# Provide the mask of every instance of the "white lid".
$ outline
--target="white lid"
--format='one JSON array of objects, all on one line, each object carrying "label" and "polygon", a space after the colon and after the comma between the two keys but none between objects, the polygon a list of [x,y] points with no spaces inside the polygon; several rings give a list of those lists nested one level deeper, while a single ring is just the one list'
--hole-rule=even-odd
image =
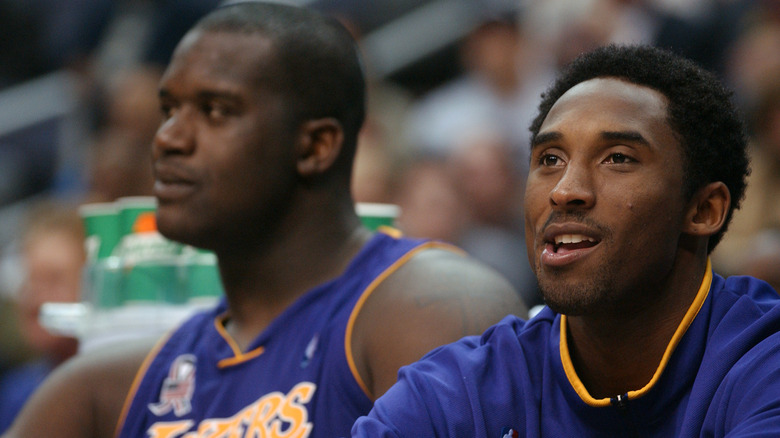
[{"label": "white lid", "polygon": [[400,207],[394,204],[378,203],[356,203],[355,209],[358,216],[385,217],[397,218],[400,213]]}]

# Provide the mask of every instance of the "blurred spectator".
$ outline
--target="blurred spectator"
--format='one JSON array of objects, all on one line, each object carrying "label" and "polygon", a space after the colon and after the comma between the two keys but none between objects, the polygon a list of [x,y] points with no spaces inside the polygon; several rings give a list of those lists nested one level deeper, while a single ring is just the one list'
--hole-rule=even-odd
[{"label": "blurred spectator", "polygon": [[536,281],[527,258],[522,207],[526,171],[518,165],[517,152],[506,139],[493,133],[476,132],[471,136],[464,137],[448,159],[454,176],[455,186],[464,202],[467,220],[457,243],[473,256],[489,265],[505,276],[520,293],[528,308],[543,303],[537,288]]},{"label": "blurred spectator", "polygon": [[370,132],[374,128],[368,128],[361,133],[358,143],[358,147],[353,167],[352,182],[352,189],[353,197],[356,202],[371,203],[392,203],[392,186],[394,182],[396,173],[401,165],[401,158],[391,149],[381,142],[381,138],[372,136],[383,134]]},{"label": "blurred spectator", "polygon": [[460,140],[447,157],[433,156],[418,157],[403,171],[394,186],[396,197],[394,202],[400,206],[399,227],[409,236],[434,238],[456,244],[473,256],[504,275],[520,293],[529,308],[542,303],[527,256],[522,211],[522,200],[525,175],[516,158],[517,151],[502,137],[486,131],[475,131]]},{"label": "blurred spectator", "polygon": [[411,161],[406,168],[398,174],[394,187],[394,201],[401,209],[397,222],[400,229],[410,237],[427,237],[453,243],[457,243],[468,218],[462,198],[453,183],[451,172],[444,160],[434,157],[419,157]]},{"label": "blurred spectator", "polygon": [[370,67],[367,79],[367,95],[366,118],[358,140],[358,148],[354,163],[353,180],[353,195],[356,202],[390,203],[393,176],[408,158],[411,152],[401,133],[404,128],[404,116],[412,104],[412,97],[405,89],[370,75]]},{"label": "blurred spectator", "polygon": [[725,60],[726,78],[735,91],[737,103],[748,109],[756,105],[763,90],[770,88],[780,75],[780,0],[760,0],[753,3],[753,7],[744,16],[743,26],[740,27],[740,34],[729,48]]},{"label": "blurred spectator", "polygon": [[0,321],[3,321],[0,325],[0,380],[5,374],[5,372],[23,362],[32,358],[34,354],[23,340],[19,330],[18,316],[18,310],[15,301],[10,298],[6,293],[0,293]]},{"label": "blurred spectator", "polygon": [[531,47],[525,40],[515,17],[494,17],[488,19],[469,34],[461,45],[460,58],[464,71],[462,75],[423,96],[414,106],[408,118],[407,133],[410,144],[426,153],[448,155],[459,139],[473,131],[487,127],[500,135],[508,137],[514,148],[528,152],[528,128],[541,92],[548,79],[543,63],[538,62]]},{"label": "blurred spectator", "polygon": [[543,2],[525,1],[526,11],[523,23],[537,44],[553,55],[555,64],[562,67],[580,53],[608,43],[632,44],[652,44],[675,51],[718,73],[723,73],[725,52],[737,35],[740,21],[755,0],[712,0],[690,1],[666,0],[547,0]]},{"label": "blurred spectator", "polygon": [[517,152],[506,138],[495,132],[476,130],[465,135],[456,142],[451,153],[447,158],[455,177],[454,181],[464,200],[468,209],[470,222],[492,226],[522,229],[522,203],[525,180],[523,169],[518,166]]},{"label": "blurred spectator", "polygon": [[774,83],[761,94],[749,120],[749,124],[752,128],[751,163],[752,172],[748,179],[748,185],[741,209],[736,211],[733,219],[722,241],[712,254],[713,262],[722,271],[728,274],[741,274],[750,268],[750,256],[755,250],[755,239],[759,234],[768,230],[780,230],[780,70],[778,70]]},{"label": "blurred spectator", "polygon": [[[379,203],[391,203],[391,186],[393,177],[410,152],[408,145],[400,133],[404,130],[405,115],[413,101],[412,95],[405,89],[377,76],[364,56],[366,80],[366,111],[365,120],[358,139],[358,149],[354,161],[352,183],[353,197],[356,202]],[[363,37],[362,29],[349,12],[338,5],[323,8],[323,12],[334,17],[343,23],[360,45]]]},{"label": "blurred spectator", "polygon": [[4,431],[10,424],[27,399],[52,369],[77,352],[77,340],[52,334],[39,324],[38,317],[42,304],[46,302],[74,302],[80,299],[82,270],[86,257],[84,246],[84,231],[80,216],[74,207],[51,203],[43,203],[32,208],[20,239],[20,257],[25,273],[24,282],[17,296],[20,333],[36,354],[36,358],[4,373],[0,382],[0,432]]},{"label": "blurred spectator", "polygon": [[95,142],[91,150],[87,199],[91,202],[109,202],[124,196],[143,196],[152,194],[153,178],[151,168],[151,142],[161,119],[157,95],[158,84],[160,73],[156,68],[140,67],[117,73],[112,83],[108,85],[106,95],[106,116],[105,121],[97,132]]},{"label": "blurred spectator", "polygon": [[[527,258],[521,209],[523,188],[528,164],[529,126],[541,93],[551,74],[551,65],[534,48],[521,28],[517,16],[492,16],[471,31],[460,46],[461,76],[422,96],[413,107],[408,119],[407,134],[410,144],[424,154],[438,157],[446,164],[441,167],[418,167],[411,176],[404,179],[407,195],[400,199],[414,209],[410,212],[402,205],[401,222],[407,232],[426,233],[425,237],[439,237],[446,231],[448,239],[504,275],[522,295],[529,308],[541,302]],[[458,221],[437,219],[445,209],[440,205],[434,213],[433,198],[436,191],[458,216]],[[418,174],[427,170],[431,175]]]},{"label": "blurred spectator", "polygon": [[567,64],[581,53],[609,43],[651,43],[655,37],[658,25],[655,11],[652,7],[652,1],[640,0],[547,0],[542,2],[532,1],[525,2],[525,11],[522,22],[529,38],[547,54],[556,69]]},{"label": "blurred spectator", "polygon": [[763,231],[756,236],[750,244],[751,250],[747,257],[741,274],[754,276],[770,283],[776,290],[780,291],[780,228],[776,228]]},{"label": "blurred spectator", "polygon": [[634,2],[648,3],[652,14],[655,16],[656,28],[652,42],[657,46],[669,48],[685,56],[721,76],[725,76],[727,52],[739,35],[744,17],[757,2],[753,0],[709,0],[693,2],[687,1],[655,0],[634,0]]},{"label": "blurred spectator", "polygon": [[612,0],[550,0],[542,2],[526,2],[526,12],[523,16],[523,26],[527,29],[529,36],[548,53],[556,69],[565,65],[579,54],[609,42],[648,42],[652,37],[654,30],[646,10],[641,5]]}]

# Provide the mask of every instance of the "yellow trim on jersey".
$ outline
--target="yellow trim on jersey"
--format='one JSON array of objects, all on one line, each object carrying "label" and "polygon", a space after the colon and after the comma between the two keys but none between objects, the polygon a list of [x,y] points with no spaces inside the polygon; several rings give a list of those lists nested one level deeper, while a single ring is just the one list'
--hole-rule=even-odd
[{"label": "yellow trim on jersey", "polygon": [[[465,254],[465,252],[455,246],[442,242],[428,241],[412,249],[397,260],[376,277],[366,288],[356,303],[351,313],[347,324],[345,336],[345,349],[347,362],[354,378],[357,383],[364,392],[371,400],[375,399],[373,394],[359,374],[355,362],[351,344],[351,340],[355,322],[360,311],[368,298],[375,290],[381,282],[407,262],[410,258],[419,252],[426,249],[435,248],[447,249],[457,253]],[[380,227],[380,231],[396,238],[402,234],[394,229],[389,227]],[[396,231],[397,233],[391,233],[387,231]]]},{"label": "yellow trim on jersey", "polygon": [[403,236],[403,233],[399,230],[390,226],[384,225],[380,225],[377,229],[378,232],[381,232],[390,236],[397,239]]},{"label": "yellow trim on jersey", "polygon": [[218,368],[223,368],[236,365],[245,362],[261,355],[264,351],[264,347],[261,346],[247,352],[242,351],[235,340],[230,335],[227,331],[224,324],[226,317],[226,313],[215,318],[214,324],[217,331],[228,344],[233,352],[234,356],[220,360],[217,364]]},{"label": "yellow trim on jersey", "polygon": [[[695,298],[672,337],[652,378],[644,387],[627,393],[629,400],[644,396],[658,381],[667,365],[674,350],[700,310],[709,292],[713,276],[711,262],[708,258],[704,277]],[[589,393],[577,375],[570,356],[567,339],[567,320],[566,315],[561,315],[560,332],[560,354],[564,370],[571,385],[583,401],[587,404],[594,407],[605,407],[611,404],[610,398],[595,399]]]},{"label": "yellow trim on jersey", "polygon": [[125,399],[115,430],[114,436],[119,436],[120,432],[123,427],[127,417],[128,412],[135,397],[139,387],[149,368],[152,362],[162,348],[167,342],[174,331],[170,331],[157,342],[147,355],[136,373],[130,388]]}]

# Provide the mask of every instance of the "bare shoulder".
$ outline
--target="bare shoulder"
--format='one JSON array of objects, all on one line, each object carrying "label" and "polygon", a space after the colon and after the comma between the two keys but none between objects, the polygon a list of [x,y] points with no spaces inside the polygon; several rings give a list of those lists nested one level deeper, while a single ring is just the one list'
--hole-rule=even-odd
[{"label": "bare shoulder", "polygon": [[458,252],[437,248],[419,252],[384,280],[367,299],[355,320],[352,343],[355,364],[372,392],[371,396],[378,397],[395,382],[399,367],[415,361],[434,348],[457,340],[468,335],[478,335],[510,313],[525,318],[528,312],[519,294],[502,275],[475,259]]},{"label": "bare shoulder", "polygon": [[[483,263],[463,253],[450,250],[445,248],[432,249],[418,253],[380,286],[377,293],[389,299],[401,299],[401,304],[411,299],[417,305],[437,305],[442,303],[462,307],[468,318],[475,324],[479,324],[479,319],[484,316],[492,320],[498,312],[503,317],[510,313],[522,317],[527,317],[527,310],[519,294],[503,276]],[[464,334],[470,334],[474,331],[466,328]]]},{"label": "bare shoulder", "polygon": [[112,436],[126,397],[137,372],[154,345],[154,341],[143,340],[114,346],[110,346],[78,355],[58,367],[45,381],[31,398],[22,411],[13,426],[3,438],[40,436],[77,437],[95,437]]}]

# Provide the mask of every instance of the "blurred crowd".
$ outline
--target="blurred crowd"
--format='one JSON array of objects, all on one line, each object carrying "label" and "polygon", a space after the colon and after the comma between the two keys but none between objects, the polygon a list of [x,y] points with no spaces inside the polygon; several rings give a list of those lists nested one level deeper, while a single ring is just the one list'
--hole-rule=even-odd
[{"label": "blurred crowd", "polygon": [[[734,91],[734,97],[750,126],[752,169],[747,194],[723,242],[711,256],[715,270],[725,275],[752,274],[780,288],[780,0],[473,0],[477,14],[445,49],[456,68],[445,78],[431,82],[409,68],[405,74],[383,74],[369,63],[377,54],[367,53],[369,79],[368,112],[354,171],[354,197],[357,202],[393,203],[402,207],[398,225],[409,236],[438,238],[458,244],[505,275],[521,293],[529,308],[542,303],[526,257],[522,199],[528,158],[529,126],[541,93],[557,70],[578,53],[606,43],[650,43],[678,51],[717,73]],[[22,320],[46,299],[75,300],[80,286],[64,266],[41,281],[36,279],[33,243],[46,240],[48,247],[65,246],[64,232],[37,233],[35,238],[28,237],[42,217],[65,217],[80,204],[151,193],[150,144],[160,118],[156,83],[176,43],[193,22],[220,2],[216,0],[0,0],[0,257],[0,313],[4,314],[0,340],[0,372],[29,363],[42,364],[41,374],[72,352],[65,347],[45,347],[45,342],[17,337],[20,331],[36,333]],[[361,42],[382,26],[370,20],[367,10],[393,2],[320,1],[297,2],[335,14],[351,27]],[[444,8],[449,0],[433,1],[400,2],[410,11],[432,2]],[[0,412],[7,385],[0,379]],[[68,259],[84,261],[77,251]]]}]

